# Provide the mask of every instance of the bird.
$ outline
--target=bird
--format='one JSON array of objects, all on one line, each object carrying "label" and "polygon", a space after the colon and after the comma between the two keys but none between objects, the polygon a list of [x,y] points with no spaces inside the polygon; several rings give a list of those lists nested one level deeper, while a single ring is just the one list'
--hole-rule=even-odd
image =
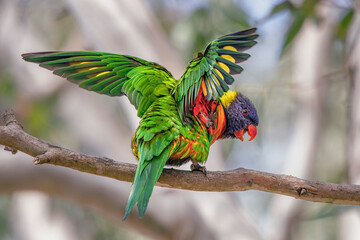
[{"label": "bird", "polygon": [[239,92],[230,90],[229,86],[234,82],[233,75],[241,73],[244,69],[238,64],[250,58],[250,54],[244,52],[257,43],[256,28],[251,28],[218,37],[207,45],[204,51],[196,53],[183,74],[177,81],[165,67],[154,62],[150,62],[137,57],[112,53],[92,51],[56,51],[25,53],[21,57],[26,61],[37,63],[41,67],[51,70],[56,75],[63,77],[85,89],[110,96],[119,96],[126,95],[131,103],[137,110],[137,116],[141,119],[133,137],[131,143],[133,153],[139,161],[128,200],[125,210],[124,220],[128,217],[133,207],[137,204],[139,218],[144,217],[153,189],[165,166],[179,166],[190,161],[192,171],[201,171],[206,174],[205,164],[207,160],[210,147],[216,140],[230,138],[244,140],[245,132],[250,136],[249,141],[253,140],[257,134],[257,128],[259,120],[256,108],[249,98]]}]

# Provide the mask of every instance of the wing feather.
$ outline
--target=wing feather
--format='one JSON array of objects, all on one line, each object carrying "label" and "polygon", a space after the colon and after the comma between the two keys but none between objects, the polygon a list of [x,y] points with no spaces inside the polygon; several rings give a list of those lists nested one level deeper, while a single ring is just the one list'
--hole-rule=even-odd
[{"label": "wing feather", "polygon": [[[66,78],[70,81],[77,84],[82,88],[111,96],[116,96],[127,95],[131,103],[138,109],[141,103],[141,107],[138,116],[141,117],[155,100],[162,95],[169,95],[174,86],[176,81],[168,71],[160,65],[137,58],[131,56],[100,52],[88,51],[75,51],[71,52],[43,52],[23,54],[24,60],[36,63],[43,67],[52,71],[57,75]],[[155,90],[155,86],[161,86],[156,93],[151,91]],[[150,81],[152,87],[146,86]]]},{"label": "wing feather", "polygon": [[249,59],[250,55],[242,52],[256,44],[255,40],[258,36],[255,32],[257,28],[253,28],[247,30],[225,35],[214,40],[207,46],[204,53],[190,62],[185,72],[180,79],[172,92],[178,105],[179,113],[184,124],[187,114],[191,113],[201,85],[203,85],[202,92],[207,100],[215,100],[222,96],[225,92],[229,90],[229,85],[235,81],[232,75],[241,73],[244,69],[237,64]]}]

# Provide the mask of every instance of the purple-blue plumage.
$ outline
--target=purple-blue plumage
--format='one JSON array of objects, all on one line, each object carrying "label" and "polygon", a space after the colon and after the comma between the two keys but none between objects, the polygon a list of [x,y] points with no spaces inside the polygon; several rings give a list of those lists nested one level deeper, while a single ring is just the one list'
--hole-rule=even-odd
[{"label": "purple-blue plumage", "polygon": [[235,133],[242,129],[246,129],[247,126],[252,125],[257,126],[259,121],[256,109],[252,102],[251,102],[249,98],[238,92],[236,97],[232,103],[226,108],[225,107],[225,111],[227,122],[226,120],[227,125],[224,134],[225,138],[229,137],[236,138]]}]

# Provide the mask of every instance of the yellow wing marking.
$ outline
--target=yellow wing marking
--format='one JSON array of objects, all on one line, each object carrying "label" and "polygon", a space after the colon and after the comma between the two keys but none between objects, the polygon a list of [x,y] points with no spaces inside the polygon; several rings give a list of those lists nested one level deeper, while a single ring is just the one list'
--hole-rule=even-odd
[{"label": "yellow wing marking", "polygon": [[232,56],[228,55],[221,55],[219,56],[230,61],[234,63],[235,63],[235,60]]},{"label": "yellow wing marking", "polygon": [[212,74],[214,82],[215,81],[216,81],[217,85],[221,85],[220,84],[217,78],[214,74]]},{"label": "yellow wing marking", "polygon": [[82,64],[89,63],[89,61],[84,61],[82,62],[70,62],[69,64],[70,66]]},{"label": "yellow wing marking", "polygon": [[[108,73],[111,71],[103,71],[105,72],[101,72],[93,76],[90,77],[97,77]],[[100,67],[93,67],[88,69],[86,69],[90,71],[91,70],[95,70],[99,68]]]},{"label": "yellow wing marking", "polygon": [[228,66],[221,62],[217,62],[217,65],[221,67],[223,69],[228,73],[230,72],[230,70]]},{"label": "yellow wing marking", "polygon": [[230,91],[225,92],[220,98],[220,100],[224,106],[224,107],[228,107],[235,99],[237,95],[238,94],[234,91],[228,90]]},{"label": "yellow wing marking", "polygon": [[235,47],[231,46],[225,46],[222,48],[226,50],[237,51],[237,49]]},{"label": "yellow wing marking", "polygon": [[216,69],[214,69],[214,70],[223,81],[224,79],[224,78],[222,74]]},{"label": "yellow wing marking", "polygon": [[[111,71],[103,71],[105,72],[101,72],[95,75],[91,75],[91,77],[97,77],[110,72]],[[99,68],[100,67],[94,67],[86,69],[90,71],[91,70],[95,70]]]},{"label": "yellow wing marking", "polygon": [[102,72],[96,75],[95,77],[97,77],[110,72],[111,71],[105,71],[103,72]]},{"label": "yellow wing marking", "polygon": [[[83,72],[97,69],[98,68],[100,67],[89,67],[87,68],[81,68],[76,71],[79,72]],[[80,62],[70,62],[69,64],[70,66],[79,65],[83,64],[90,63],[89,61],[84,61]],[[97,75],[96,76],[106,73],[108,72],[102,72],[104,73],[100,73]]]},{"label": "yellow wing marking", "polygon": [[207,92],[205,82],[206,81],[202,80],[201,85],[201,86],[203,93],[204,96],[207,96]]}]

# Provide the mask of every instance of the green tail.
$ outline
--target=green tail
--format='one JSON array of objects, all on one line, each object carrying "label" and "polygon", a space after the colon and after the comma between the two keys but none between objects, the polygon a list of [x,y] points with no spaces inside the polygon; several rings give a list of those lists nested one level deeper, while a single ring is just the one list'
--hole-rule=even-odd
[{"label": "green tail", "polygon": [[131,191],[126,208],[124,217],[123,222],[129,215],[131,210],[137,202],[137,204],[139,217],[143,217],[147,208],[150,196],[151,196],[154,187],[161,174],[168,157],[171,148],[167,146],[159,156],[154,157],[149,161],[141,159],[141,154],[138,167],[136,171]]}]

